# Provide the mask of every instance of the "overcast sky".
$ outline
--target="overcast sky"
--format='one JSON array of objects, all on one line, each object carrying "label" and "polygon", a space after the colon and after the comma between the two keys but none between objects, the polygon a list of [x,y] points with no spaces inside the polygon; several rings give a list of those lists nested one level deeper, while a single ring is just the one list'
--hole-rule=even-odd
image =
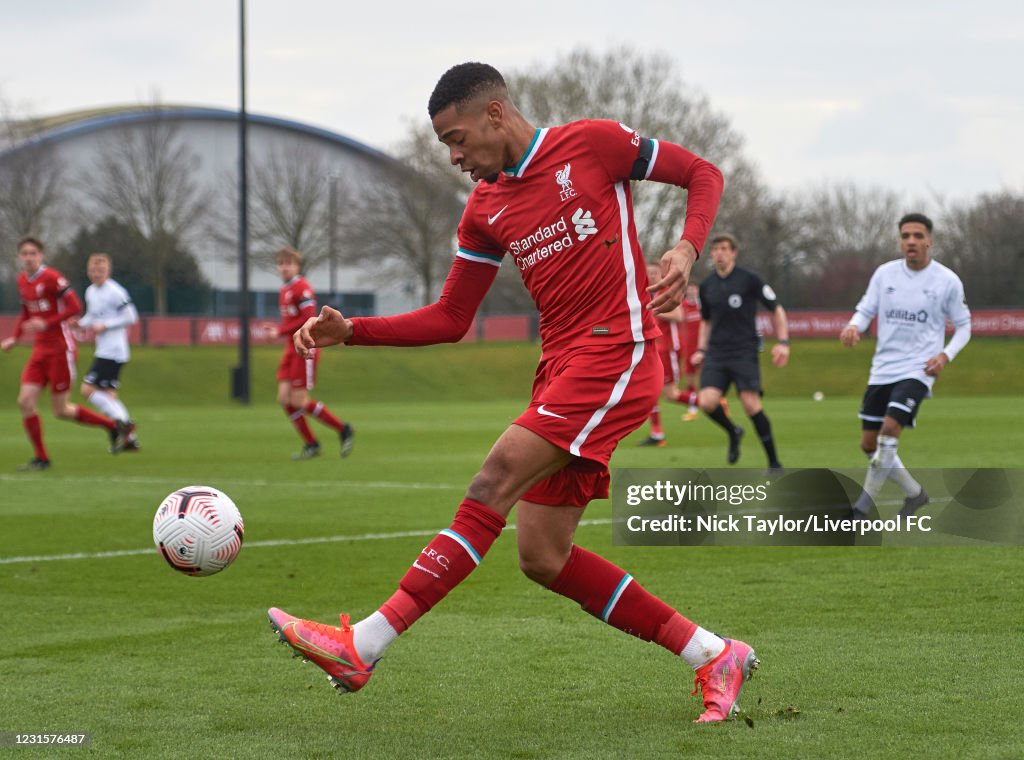
[{"label": "overcast sky", "polygon": [[[684,81],[700,89],[747,140],[747,151],[773,188],[791,189],[828,180],[891,188],[911,199],[954,198],[1003,189],[1024,190],[1024,4],[1018,0],[806,2],[802,0],[700,2],[620,0],[435,3],[383,0],[248,0],[249,111],[320,125],[384,150],[400,139],[410,119],[426,119],[426,100],[439,75],[453,63],[480,59],[505,69],[548,63],[557,55],[584,46],[600,51],[623,44],[672,56]],[[164,102],[238,108],[237,0],[0,0],[0,94],[21,112],[42,115],[101,105]]]}]

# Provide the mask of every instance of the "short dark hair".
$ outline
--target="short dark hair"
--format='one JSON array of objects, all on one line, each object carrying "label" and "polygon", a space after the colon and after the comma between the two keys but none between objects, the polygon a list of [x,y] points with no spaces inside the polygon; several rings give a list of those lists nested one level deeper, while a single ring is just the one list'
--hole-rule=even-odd
[{"label": "short dark hair", "polygon": [[929,234],[933,231],[933,223],[931,219],[922,213],[912,212],[904,215],[899,221],[898,226],[898,230],[901,230],[903,225],[907,223],[919,223],[925,226]]},{"label": "short dark hair", "polygon": [[429,99],[428,112],[431,119],[451,105],[459,106],[486,92],[493,91],[497,94],[507,93],[506,83],[499,71],[490,65],[476,62],[466,62],[452,67],[445,72],[438,81]]},{"label": "short dark hair", "polygon": [[18,242],[16,250],[20,250],[21,247],[27,244],[30,244],[34,246],[41,252],[45,252],[45,247],[40,239],[32,235],[24,235]]},{"label": "short dark hair", "polygon": [[739,244],[736,238],[732,235],[728,233],[724,233],[717,235],[711,240],[710,245],[713,246],[718,243],[724,242],[729,244],[730,248],[733,250],[739,250]]}]

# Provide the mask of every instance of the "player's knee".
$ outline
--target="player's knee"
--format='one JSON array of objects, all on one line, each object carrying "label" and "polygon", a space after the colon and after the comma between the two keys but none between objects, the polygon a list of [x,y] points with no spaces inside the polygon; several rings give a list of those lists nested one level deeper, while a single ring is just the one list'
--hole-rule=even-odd
[{"label": "player's knee", "polygon": [[565,565],[567,558],[550,554],[527,552],[521,550],[519,556],[519,566],[524,575],[533,581],[545,587],[551,587]]},{"label": "player's knee", "polygon": [[83,383],[80,388],[80,392],[83,397],[88,400],[96,389],[95,387],[87,383]]}]

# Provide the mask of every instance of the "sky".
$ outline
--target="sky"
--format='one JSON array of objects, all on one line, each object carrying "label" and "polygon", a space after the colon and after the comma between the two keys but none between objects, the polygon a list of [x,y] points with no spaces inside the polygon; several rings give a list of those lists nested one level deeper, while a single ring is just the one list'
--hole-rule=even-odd
[{"label": "sky", "polygon": [[[746,140],[745,154],[758,165],[768,186],[783,191],[798,191],[830,181],[894,190],[909,200],[959,199],[1001,190],[1024,191],[1024,5],[1017,0],[982,0],[973,3],[914,0],[685,2],[674,0],[527,0],[446,4],[405,1],[248,0],[248,110],[321,126],[385,150],[402,138],[412,120],[426,119],[426,102],[437,78],[452,64],[479,59],[504,70],[548,66],[557,56],[582,47],[600,52],[622,46],[670,55],[684,83],[701,91]],[[0,0],[0,96],[22,114],[44,115],[97,106],[160,102],[238,108],[238,0],[34,0]]]}]

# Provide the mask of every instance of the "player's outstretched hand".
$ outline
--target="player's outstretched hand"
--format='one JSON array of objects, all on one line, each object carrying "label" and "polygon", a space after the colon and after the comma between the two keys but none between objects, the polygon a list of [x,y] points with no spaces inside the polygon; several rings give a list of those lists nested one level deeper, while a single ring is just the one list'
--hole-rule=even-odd
[{"label": "player's outstretched hand", "polygon": [[841,332],[839,337],[841,342],[844,346],[851,347],[855,346],[860,340],[861,334],[858,328],[852,324],[848,324]]},{"label": "player's outstretched hand", "polygon": [[944,352],[941,352],[936,355],[928,359],[925,365],[925,373],[930,376],[937,377],[949,361],[949,359]]},{"label": "player's outstretched hand", "polygon": [[346,319],[339,311],[328,306],[323,306],[320,313],[317,317],[308,319],[304,325],[293,334],[293,341],[296,351],[305,358],[309,358],[311,352],[314,348],[337,345],[346,341],[351,337],[353,330],[351,321]]},{"label": "player's outstretched hand", "polygon": [[9,337],[0,341],[0,349],[7,353],[15,345],[16,341],[15,337]]},{"label": "player's outstretched hand", "polygon": [[697,257],[697,252],[691,242],[681,239],[678,244],[664,254],[660,262],[661,279],[649,285],[648,292],[657,294],[647,308],[658,314],[670,312],[682,302],[692,266]]}]

